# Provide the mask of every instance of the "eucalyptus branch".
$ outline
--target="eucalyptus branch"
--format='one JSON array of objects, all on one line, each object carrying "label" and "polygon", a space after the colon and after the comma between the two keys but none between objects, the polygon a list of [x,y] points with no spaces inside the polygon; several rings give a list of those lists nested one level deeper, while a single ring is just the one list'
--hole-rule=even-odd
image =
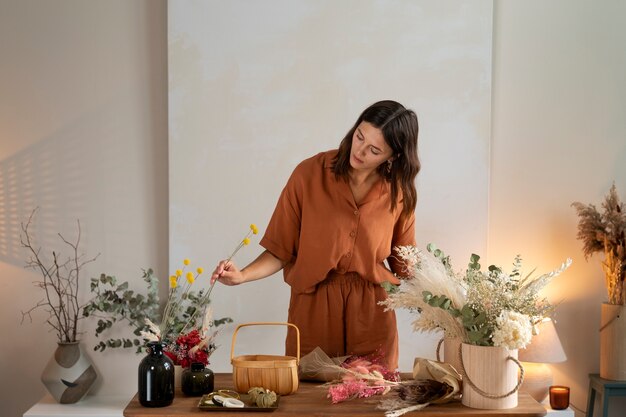
[{"label": "eucalyptus branch", "polygon": [[[143,270],[143,279],[147,286],[146,294],[128,289],[128,282],[118,283],[115,277],[103,274],[98,278],[91,278],[91,292],[95,295],[83,311],[84,315],[98,318],[98,324],[94,334],[99,338],[118,323],[127,323],[135,337],[113,338],[102,340],[93,348],[97,351],[103,351],[108,348],[127,348],[134,347],[137,353],[143,351],[145,343],[142,333],[148,331],[146,319],[152,322],[159,322],[159,312],[158,279],[154,274],[152,269]],[[172,328],[179,329],[187,322],[192,314],[200,309],[201,293],[189,291],[185,300],[185,307],[177,309],[178,313],[171,318]],[[233,320],[229,318],[223,318],[214,321],[215,327]]]}]

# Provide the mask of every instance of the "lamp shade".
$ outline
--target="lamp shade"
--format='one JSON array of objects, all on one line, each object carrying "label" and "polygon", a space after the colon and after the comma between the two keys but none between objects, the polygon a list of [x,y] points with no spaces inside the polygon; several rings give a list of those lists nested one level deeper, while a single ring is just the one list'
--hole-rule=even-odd
[{"label": "lamp shade", "polygon": [[520,388],[520,391],[529,393],[534,399],[541,403],[548,396],[548,389],[552,384],[553,380],[551,368],[546,363],[553,363],[562,362],[567,359],[554,325],[553,321],[549,319],[544,319],[538,326],[538,334],[533,337],[530,344],[524,349],[519,350],[519,360],[521,360],[526,371],[525,377],[523,383]]},{"label": "lamp shade", "polygon": [[538,324],[538,334],[533,336],[530,344],[524,349],[519,349],[519,360],[524,362],[545,363],[554,363],[563,362],[567,359],[554,325],[552,319],[546,319]]}]

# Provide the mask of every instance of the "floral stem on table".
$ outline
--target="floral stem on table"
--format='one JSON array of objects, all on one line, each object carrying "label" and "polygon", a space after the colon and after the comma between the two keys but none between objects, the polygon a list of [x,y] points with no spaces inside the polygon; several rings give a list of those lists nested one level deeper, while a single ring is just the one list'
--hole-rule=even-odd
[{"label": "floral stem on table", "polygon": [[422,404],[417,404],[408,406],[390,411],[386,411],[385,413],[385,417],[399,417],[405,414],[413,411],[417,411],[421,410],[425,408],[430,404],[428,403],[424,403]]}]

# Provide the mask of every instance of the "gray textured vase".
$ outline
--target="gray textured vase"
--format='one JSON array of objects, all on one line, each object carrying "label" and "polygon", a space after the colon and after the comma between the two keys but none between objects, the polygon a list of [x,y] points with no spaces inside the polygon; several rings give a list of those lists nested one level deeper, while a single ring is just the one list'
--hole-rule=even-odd
[{"label": "gray textured vase", "polygon": [[91,361],[85,354],[79,342],[71,342],[69,343],[58,343],[58,347],[42,373],[41,380],[54,399],[61,404],[70,404],[78,402],[89,390],[97,378],[97,374]]}]

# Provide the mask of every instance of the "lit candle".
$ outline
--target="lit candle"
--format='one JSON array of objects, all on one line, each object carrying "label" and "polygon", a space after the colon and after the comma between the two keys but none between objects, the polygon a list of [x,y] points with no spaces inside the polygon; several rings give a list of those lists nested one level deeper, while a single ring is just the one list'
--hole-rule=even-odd
[{"label": "lit candle", "polygon": [[552,409],[557,410],[562,410],[568,408],[569,402],[570,391],[569,387],[563,386],[550,386],[549,391],[550,405]]}]

